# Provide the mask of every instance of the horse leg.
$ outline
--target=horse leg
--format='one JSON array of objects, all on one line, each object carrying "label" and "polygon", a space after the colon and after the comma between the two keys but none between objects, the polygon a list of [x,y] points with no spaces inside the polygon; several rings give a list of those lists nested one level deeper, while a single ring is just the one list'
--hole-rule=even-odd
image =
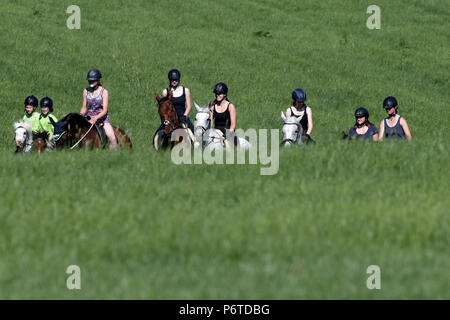
[{"label": "horse leg", "polygon": [[131,139],[129,138],[123,130],[118,127],[113,126],[113,130],[115,135],[116,136],[120,146],[122,147],[126,147],[129,149],[133,148],[132,147]]}]

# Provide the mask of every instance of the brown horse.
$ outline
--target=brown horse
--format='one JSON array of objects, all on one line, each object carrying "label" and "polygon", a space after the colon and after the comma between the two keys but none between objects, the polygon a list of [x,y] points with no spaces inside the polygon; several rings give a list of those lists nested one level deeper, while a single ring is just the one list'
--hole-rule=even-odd
[{"label": "brown horse", "polygon": [[158,103],[158,112],[160,116],[161,121],[161,125],[158,129],[154,136],[153,141],[153,145],[156,150],[162,149],[166,149],[170,145],[171,149],[175,144],[183,141],[183,136],[179,136],[178,141],[171,141],[171,137],[173,132],[177,129],[183,128],[179,119],[175,108],[172,102],[173,94],[170,89],[168,97],[161,98],[155,93],[155,97]]},{"label": "brown horse", "polygon": [[34,152],[39,154],[44,151],[46,150],[48,136],[46,132],[42,132],[34,135],[33,136],[33,146]]},{"label": "brown horse", "polygon": [[[95,148],[99,149],[105,147],[105,144],[102,144],[102,140],[96,127],[90,124],[87,118],[77,113],[70,113],[57,122],[51,121],[54,127],[54,138],[56,142],[56,147],[60,149],[67,147],[72,149],[78,146],[80,148],[87,148],[91,150]],[[132,144],[130,139],[122,129],[113,126],[113,129],[119,144],[121,147],[132,148]]]}]

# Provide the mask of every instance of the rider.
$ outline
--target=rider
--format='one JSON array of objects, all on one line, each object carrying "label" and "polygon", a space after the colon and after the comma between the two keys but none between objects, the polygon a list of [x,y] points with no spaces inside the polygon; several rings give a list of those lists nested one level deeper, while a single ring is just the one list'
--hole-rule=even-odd
[{"label": "rider", "polygon": [[102,74],[98,69],[91,69],[88,73],[86,79],[89,83],[89,87],[83,90],[83,98],[82,107],[79,114],[90,117],[89,122],[90,124],[103,125],[104,131],[110,142],[110,149],[113,149],[117,147],[116,137],[110,121],[108,109],[109,103],[109,91],[103,87],[100,81]]},{"label": "rider", "polygon": [[43,97],[40,102],[41,113],[39,116],[39,132],[43,133],[44,131],[47,135],[47,141],[46,146],[47,150],[53,150],[55,147],[55,142],[53,139],[53,135],[54,129],[53,125],[50,120],[50,117],[54,122],[58,121],[56,117],[52,114],[53,110],[53,103],[52,99],[48,97]]},{"label": "rider", "polygon": [[[191,101],[190,90],[185,87],[180,85],[180,81],[181,75],[180,71],[176,69],[173,69],[168,72],[169,86],[162,91],[162,96],[167,97],[171,90],[173,94],[172,103],[176,110],[179,119],[181,123],[186,124],[191,131],[194,132],[194,127],[189,118],[189,114],[191,110]],[[162,129],[163,125],[162,124],[158,131]]]},{"label": "rider", "polygon": [[27,121],[32,123],[32,130],[33,134],[37,134],[39,130],[40,125],[39,124],[39,114],[36,110],[38,105],[38,99],[33,95],[26,97],[25,102],[24,100],[25,110],[25,114],[22,119],[23,121]]},{"label": "rider", "polygon": [[236,110],[234,105],[229,101],[227,96],[228,92],[228,88],[226,84],[222,82],[218,82],[214,87],[213,92],[215,95],[215,99],[209,103],[210,111],[211,123],[213,128],[218,129],[224,133],[228,130],[234,132],[236,125]]},{"label": "rider", "polygon": [[378,131],[376,127],[369,120],[369,111],[365,108],[361,107],[356,109],[354,114],[355,118],[355,126],[351,127],[348,134],[351,138],[362,139],[371,139],[374,141],[378,141]]},{"label": "rider", "polygon": [[220,130],[225,136],[228,130],[230,135],[226,138],[231,140],[235,146],[238,145],[238,141],[237,137],[234,133],[236,126],[236,111],[235,107],[228,99],[228,88],[226,84],[222,82],[218,82],[214,87],[213,92],[215,95],[215,100],[211,101],[209,104],[210,109],[211,127]]},{"label": "rider", "polygon": [[398,140],[403,139],[406,137],[409,142],[412,138],[407,122],[404,118],[397,114],[398,103],[395,97],[389,95],[383,102],[383,106],[387,113],[387,117],[381,121],[380,125],[380,129],[379,140],[382,141],[385,133],[386,140],[391,140],[396,139]]},{"label": "rider", "polygon": [[304,140],[308,141],[312,141],[310,135],[313,128],[312,113],[311,108],[305,104],[306,98],[306,93],[303,89],[297,88],[292,93],[292,100],[293,98],[292,106],[286,110],[286,117],[293,116],[298,117],[302,116],[300,123],[303,129]]}]

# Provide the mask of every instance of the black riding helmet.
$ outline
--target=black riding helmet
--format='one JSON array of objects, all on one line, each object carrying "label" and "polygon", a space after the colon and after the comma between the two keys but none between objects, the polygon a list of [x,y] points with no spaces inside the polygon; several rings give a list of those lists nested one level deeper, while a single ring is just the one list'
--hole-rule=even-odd
[{"label": "black riding helmet", "polygon": [[175,80],[179,81],[181,77],[181,75],[180,71],[176,69],[173,69],[168,72],[168,77],[169,81]]},{"label": "black riding helmet", "polygon": [[354,114],[355,118],[364,117],[366,118],[366,121],[369,117],[369,111],[365,108],[361,107],[357,109],[356,109]]},{"label": "black riding helmet", "polygon": [[228,92],[228,88],[226,84],[222,82],[220,82],[216,84],[214,88],[213,93],[217,95],[224,94],[226,95]]},{"label": "black riding helmet", "polygon": [[87,75],[86,80],[91,81],[99,81],[102,77],[102,76],[101,72],[97,69],[93,69],[89,70]]},{"label": "black riding helmet", "polygon": [[385,98],[383,102],[383,108],[385,109],[389,109],[398,105],[398,103],[395,97],[391,96],[389,96]]},{"label": "black riding helmet", "polygon": [[24,100],[24,104],[25,106],[30,105],[36,107],[38,106],[38,99],[33,95],[26,97],[25,102]]},{"label": "black riding helmet", "polygon": [[52,99],[48,97],[45,97],[41,99],[40,104],[41,110],[44,107],[48,107],[50,112],[53,112],[53,103]]},{"label": "black riding helmet", "polygon": [[292,99],[296,101],[303,102],[305,102],[307,100],[306,97],[306,93],[303,89],[297,88],[292,93]]}]

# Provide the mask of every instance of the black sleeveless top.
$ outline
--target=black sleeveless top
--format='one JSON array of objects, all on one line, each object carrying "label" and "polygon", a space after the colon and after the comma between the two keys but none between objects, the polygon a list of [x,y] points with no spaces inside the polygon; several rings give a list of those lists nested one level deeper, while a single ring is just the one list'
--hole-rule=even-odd
[{"label": "black sleeveless top", "polygon": [[214,125],[216,129],[229,129],[231,124],[231,120],[230,113],[228,107],[230,103],[229,101],[227,107],[225,111],[221,113],[217,112],[215,105],[214,106],[213,113]]},{"label": "black sleeveless top", "polygon": [[[183,115],[186,109],[186,101],[185,92],[185,88],[183,85],[183,93],[181,96],[172,98],[172,102],[176,110],[178,115],[181,116]],[[166,88],[167,92],[167,96],[168,96],[170,92],[170,88]]]},{"label": "black sleeveless top", "polygon": [[[306,112],[306,108],[307,106],[305,104],[305,110],[302,119],[300,121],[300,125],[302,126],[304,133],[306,133],[308,129],[308,117]],[[296,117],[297,118],[301,116],[295,114],[294,113],[291,106],[291,115]]]}]

